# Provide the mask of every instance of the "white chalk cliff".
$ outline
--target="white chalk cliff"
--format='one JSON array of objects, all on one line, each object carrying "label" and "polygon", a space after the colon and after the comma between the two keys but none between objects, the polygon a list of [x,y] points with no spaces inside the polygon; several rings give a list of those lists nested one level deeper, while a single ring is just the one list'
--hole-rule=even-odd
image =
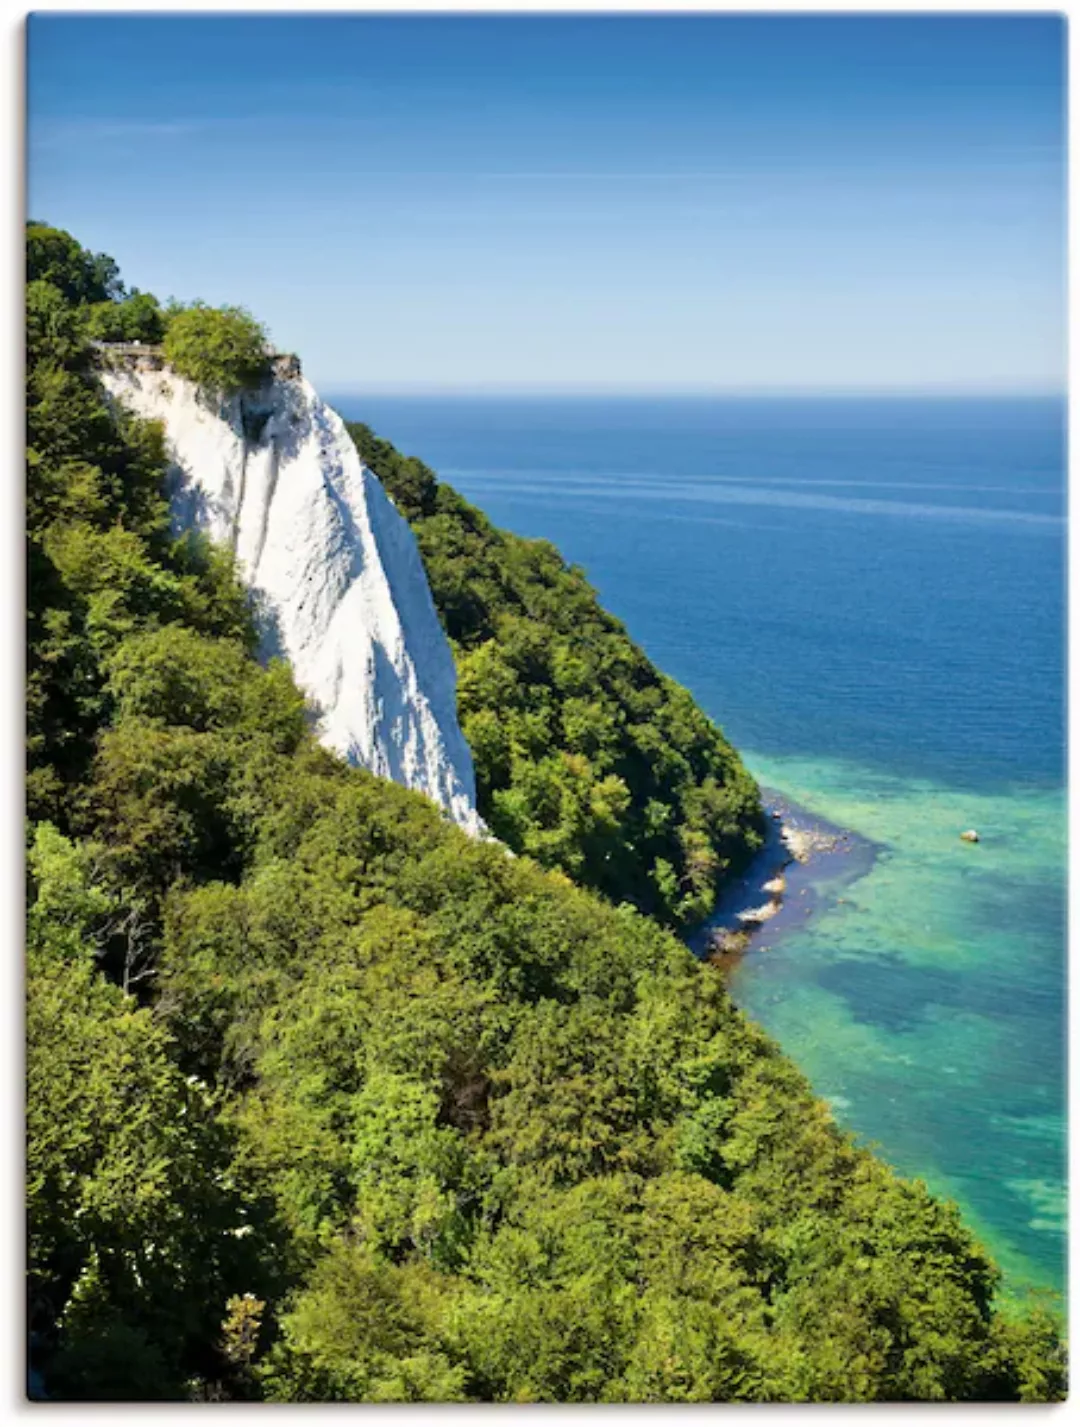
[{"label": "white chalk cliff", "polygon": [[169,494],[176,528],[196,527],[233,550],[255,599],[262,641],[260,656],[283,655],[317,712],[320,741],[349,760],[430,797],[467,831],[481,835],[471,754],[457,721],[455,670],[451,650],[441,628],[413,534],[371,471],[362,463],[340,417],[323,403],[292,361],[277,359],[272,381],[223,403],[209,402],[152,353],[107,353],[101,376],[108,392],[139,416],[163,422],[170,461]]}]

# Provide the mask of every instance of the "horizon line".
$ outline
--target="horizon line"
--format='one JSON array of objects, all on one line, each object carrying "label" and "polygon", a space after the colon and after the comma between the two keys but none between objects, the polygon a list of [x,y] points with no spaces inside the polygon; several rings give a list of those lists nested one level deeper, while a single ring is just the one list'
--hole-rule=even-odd
[{"label": "horizon line", "polygon": [[943,400],[1046,399],[1069,400],[1069,387],[1025,386],[939,386],[825,387],[779,386],[746,387],[693,385],[609,385],[525,383],[437,383],[369,384],[351,382],[347,384],[319,380],[322,392],[342,397],[548,397],[594,399],[600,398],[687,397],[723,399],[876,400]]}]

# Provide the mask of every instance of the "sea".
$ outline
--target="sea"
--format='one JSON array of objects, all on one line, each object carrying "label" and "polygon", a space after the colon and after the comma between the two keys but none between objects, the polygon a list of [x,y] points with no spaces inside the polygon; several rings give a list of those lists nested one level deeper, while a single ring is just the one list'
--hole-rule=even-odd
[{"label": "sea", "polygon": [[1006,1294],[1065,1290],[1066,834],[1065,766],[1066,439],[1064,402],[1054,399],[404,396],[331,396],[335,408],[424,460],[503,528],[555,543],[658,666],[686,686],[737,747],[761,784],[872,844],[877,852],[858,879],[821,883],[811,915],[728,971],[733,998],[782,1044],[845,1126],[897,1168],[954,1201],[1001,1267]]}]

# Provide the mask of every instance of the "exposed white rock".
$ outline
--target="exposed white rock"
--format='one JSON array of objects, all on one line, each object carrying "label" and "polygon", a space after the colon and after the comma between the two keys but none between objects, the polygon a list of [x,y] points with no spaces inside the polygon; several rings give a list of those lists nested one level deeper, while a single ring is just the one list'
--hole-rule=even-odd
[{"label": "exposed white rock", "polygon": [[747,909],[737,913],[737,920],[743,927],[748,928],[762,924],[776,915],[780,908],[780,901],[773,899],[757,907]]},{"label": "exposed white rock", "polygon": [[102,377],[107,390],[137,415],[163,422],[170,460],[169,491],[176,528],[196,527],[233,549],[256,600],[262,638],[261,658],[283,654],[318,713],[320,740],[347,759],[428,796],[473,835],[485,832],[475,806],[475,779],[470,751],[457,722],[454,659],[438,620],[414,536],[372,472],[362,463],[340,417],[324,404],[296,367],[277,364],[277,375],[262,388],[220,404],[206,401],[193,384],[163,366],[159,358],[126,355],[106,357]]}]

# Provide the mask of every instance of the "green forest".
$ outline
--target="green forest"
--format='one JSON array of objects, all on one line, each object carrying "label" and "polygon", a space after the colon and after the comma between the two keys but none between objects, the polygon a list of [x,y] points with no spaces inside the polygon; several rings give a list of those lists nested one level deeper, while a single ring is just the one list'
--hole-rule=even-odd
[{"label": "green forest", "polygon": [[284,663],[258,664],[252,611],[228,552],[169,529],[163,432],[111,407],[96,376],[99,340],[170,340],[209,399],[249,378],[256,355],[247,313],[170,307],[123,288],[115,263],[39,223],[27,230],[27,1323],[35,1394],[52,1400],[553,1402],[1055,1400],[1066,1391],[1061,1323],[1042,1303],[1003,1304],[997,1270],[952,1207],[852,1142],[778,1047],[734,1006],[717,971],[693,958],[671,928],[696,918],[761,836],[757,794],[737,757],[684,691],[658,675],[552,547],[503,535],[424,468],[358,427],[353,437],[416,530],[437,605],[458,656],[462,723],[475,755],[484,817],[509,846],[467,838],[422,797],[342,762],[315,743],[303,698]]},{"label": "green forest", "polygon": [[414,528],[438,612],[456,653],[460,720],[475,761],[480,811],[500,840],[617,902],[625,901],[675,927],[706,917],[724,880],[743,868],[762,843],[763,817],[757,789],[735,752],[685,689],[657,671],[615,618],[601,608],[580,570],[568,567],[552,544],[501,532],[419,460],[402,456],[362,424],[348,424],[356,447]]}]

